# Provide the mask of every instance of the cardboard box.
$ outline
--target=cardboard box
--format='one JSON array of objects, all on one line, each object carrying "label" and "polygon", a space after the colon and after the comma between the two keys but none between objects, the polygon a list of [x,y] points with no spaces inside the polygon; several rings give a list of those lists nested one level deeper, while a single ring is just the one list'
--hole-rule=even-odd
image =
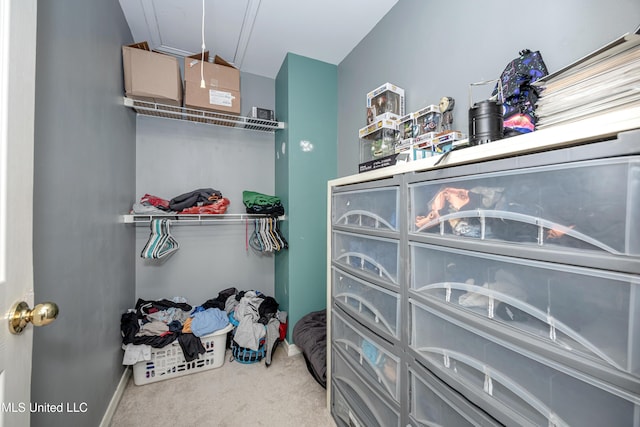
[{"label": "cardboard box", "polygon": [[146,42],[122,47],[125,91],[126,96],[134,99],[161,104],[176,106],[182,106],[183,95],[179,64],[176,57],[150,51]]},{"label": "cardboard box", "polygon": [[[240,71],[216,55],[213,63],[200,61],[199,59],[187,57],[184,64],[185,86],[185,107],[210,110],[230,114],[239,115],[241,110],[240,83]],[[202,78],[205,83],[205,88],[200,87]]]}]

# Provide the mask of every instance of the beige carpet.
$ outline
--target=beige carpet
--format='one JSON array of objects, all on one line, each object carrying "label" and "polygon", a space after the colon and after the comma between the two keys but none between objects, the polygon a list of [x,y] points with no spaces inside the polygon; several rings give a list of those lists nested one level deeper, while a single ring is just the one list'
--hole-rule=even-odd
[{"label": "beige carpet", "polygon": [[200,426],[224,427],[255,426],[278,427],[336,427],[326,406],[326,392],[308,372],[302,355],[287,356],[281,343],[276,350],[270,367],[266,368],[264,363],[244,364],[229,361],[230,350],[226,355],[224,364],[218,368],[137,387],[131,377],[112,421],[112,427],[173,426],[195,427]]}]

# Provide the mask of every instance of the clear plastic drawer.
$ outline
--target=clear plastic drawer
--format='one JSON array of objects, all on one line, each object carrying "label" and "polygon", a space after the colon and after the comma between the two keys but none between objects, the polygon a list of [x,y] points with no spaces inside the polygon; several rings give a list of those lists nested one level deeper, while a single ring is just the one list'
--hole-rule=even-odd
[{"label": "clear plastic drawer", "polygon": [[332,223],[336,225],[346,225],[365,228],[389,230],[398,231],[398,215],[399,193],[398,187],[389,187],[387,188],[382,188],[334,193],[332,199]]},{"label": "clear plastic drawer", "polygon": [[400,295],[347,274],[334,268],[332,285],[334,301],[355,317],[362,319],[375,327],[382,333],[398,338],[399,334],[398,330],[400,310]]},{"label": "clear plastic drawer", "polygon": [[333,250],[332,252],[333,260],[340,264],[350,268],[362,271],[394,284],[398,284],[399,243],[395,240],[333,231]]},{"label": "clear plastic drawer", "polygon": [[493,422],[487,414],[483,413],[446,385],[432,375],[423,373],[409,367],[409,382],[410,392],[409,409],[411,417],[421,426],[454,426],[459,427],[485,425],[501,425],[497,421]]},{"label": "clear plastic drawer", "polygon": [[640,156],[586,161],[541,167],[525,168],[515,170],[422,182],[409,185],[411,202],[410,231],[416,233],[435,233],[440,235],[479,239],[490,239],[542,246],[553,245],[568,248],[581,248],[613,254],[640,255]]},{"label": "clear plastic drawer", "polygon": [[373,423],[373,422],[369,420],[369,416],[358,415],[350,406],[350,405],[339,388],[335,386],[335,383],[332,383],[332,412],[335,417],[344,423],[345,426],[351,426],[364,427]]},{"label": "clear plastic drawer", "polygon": [[[350,420],[354,418],[365,423],[362,427],[373,427],[377,426],[382,427],[399,426],[400,418],[399,413],[383,400],[375,391],[370,388],[339,353],[335,351],[332,354],[332,381],[342,392],[340,398],[347,403],[351,413]],[[352,422],[347,425],[354,425]],[[343,408],[342,413],[345,412]]]},{"label": "clear plastic drawer", "polygon": [[334,310],[332,316],[332,344],[346,353],[355,365],[360,365],[371,381],[380,385],[380,388],[397,401],[399,400],[399,376],[400,366],[399,357],[387,350],[374,339],[371,332],[363,332],[350,325],[347,321]]},{"label": "clear plastic drawer", "polygon": [[426,297],[434,298],[509,326],[572,353],[579,353],[599,363],[640,377],[640,322],[637,318],[640,308],[640,277],[598,270],[465,251],[415,243],[411,243],[411,290]]},{"label": "clear plastic drawer", "polygon": [[519,352],[516,347],[508,348],[486,338],[478,331],[410,299],[411,324],[410,347],[420,354],[433,368],[435,374],[447,382],[452,381],[480,396],[512,409],[535,425],[595,427],[608,426],[628,426],[637,425],[637,414],[640,409],[636,403],[637,397],[620,392],[614,394],[615,390],[593,379],[588,383],[530,358]]}]

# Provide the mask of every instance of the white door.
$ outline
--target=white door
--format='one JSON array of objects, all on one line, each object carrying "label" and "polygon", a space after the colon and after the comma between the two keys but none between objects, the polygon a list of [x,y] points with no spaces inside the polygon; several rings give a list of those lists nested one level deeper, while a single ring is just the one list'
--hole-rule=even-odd
[{"label": "white door", "polygon": [[33,308],[32,221],[34,116],[36,30],[36,0],[0,0],[0,305],[6,314],[0,325],[0,426],[29,426],[30,393],[33,327],[29,325],[21,335],[9,334],[8,311],[15,302],[26,301]]}]

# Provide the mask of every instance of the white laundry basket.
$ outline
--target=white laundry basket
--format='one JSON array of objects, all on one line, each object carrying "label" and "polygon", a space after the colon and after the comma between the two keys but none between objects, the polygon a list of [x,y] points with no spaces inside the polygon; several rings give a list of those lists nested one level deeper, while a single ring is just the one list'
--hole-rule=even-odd
[{"label": "white laundry basket", "polygon": [[202,371],[217,368],[223,365],[225,356],[227,333],[233,329],[233,325],[229,324],[224,328],[200,338],[206,351],[196,359],[189,362],[185,360],[182,350],[177,340],[162,348],[151,348],[151,360],[139,362],[133,365],[134,384],[143,385]]}]

